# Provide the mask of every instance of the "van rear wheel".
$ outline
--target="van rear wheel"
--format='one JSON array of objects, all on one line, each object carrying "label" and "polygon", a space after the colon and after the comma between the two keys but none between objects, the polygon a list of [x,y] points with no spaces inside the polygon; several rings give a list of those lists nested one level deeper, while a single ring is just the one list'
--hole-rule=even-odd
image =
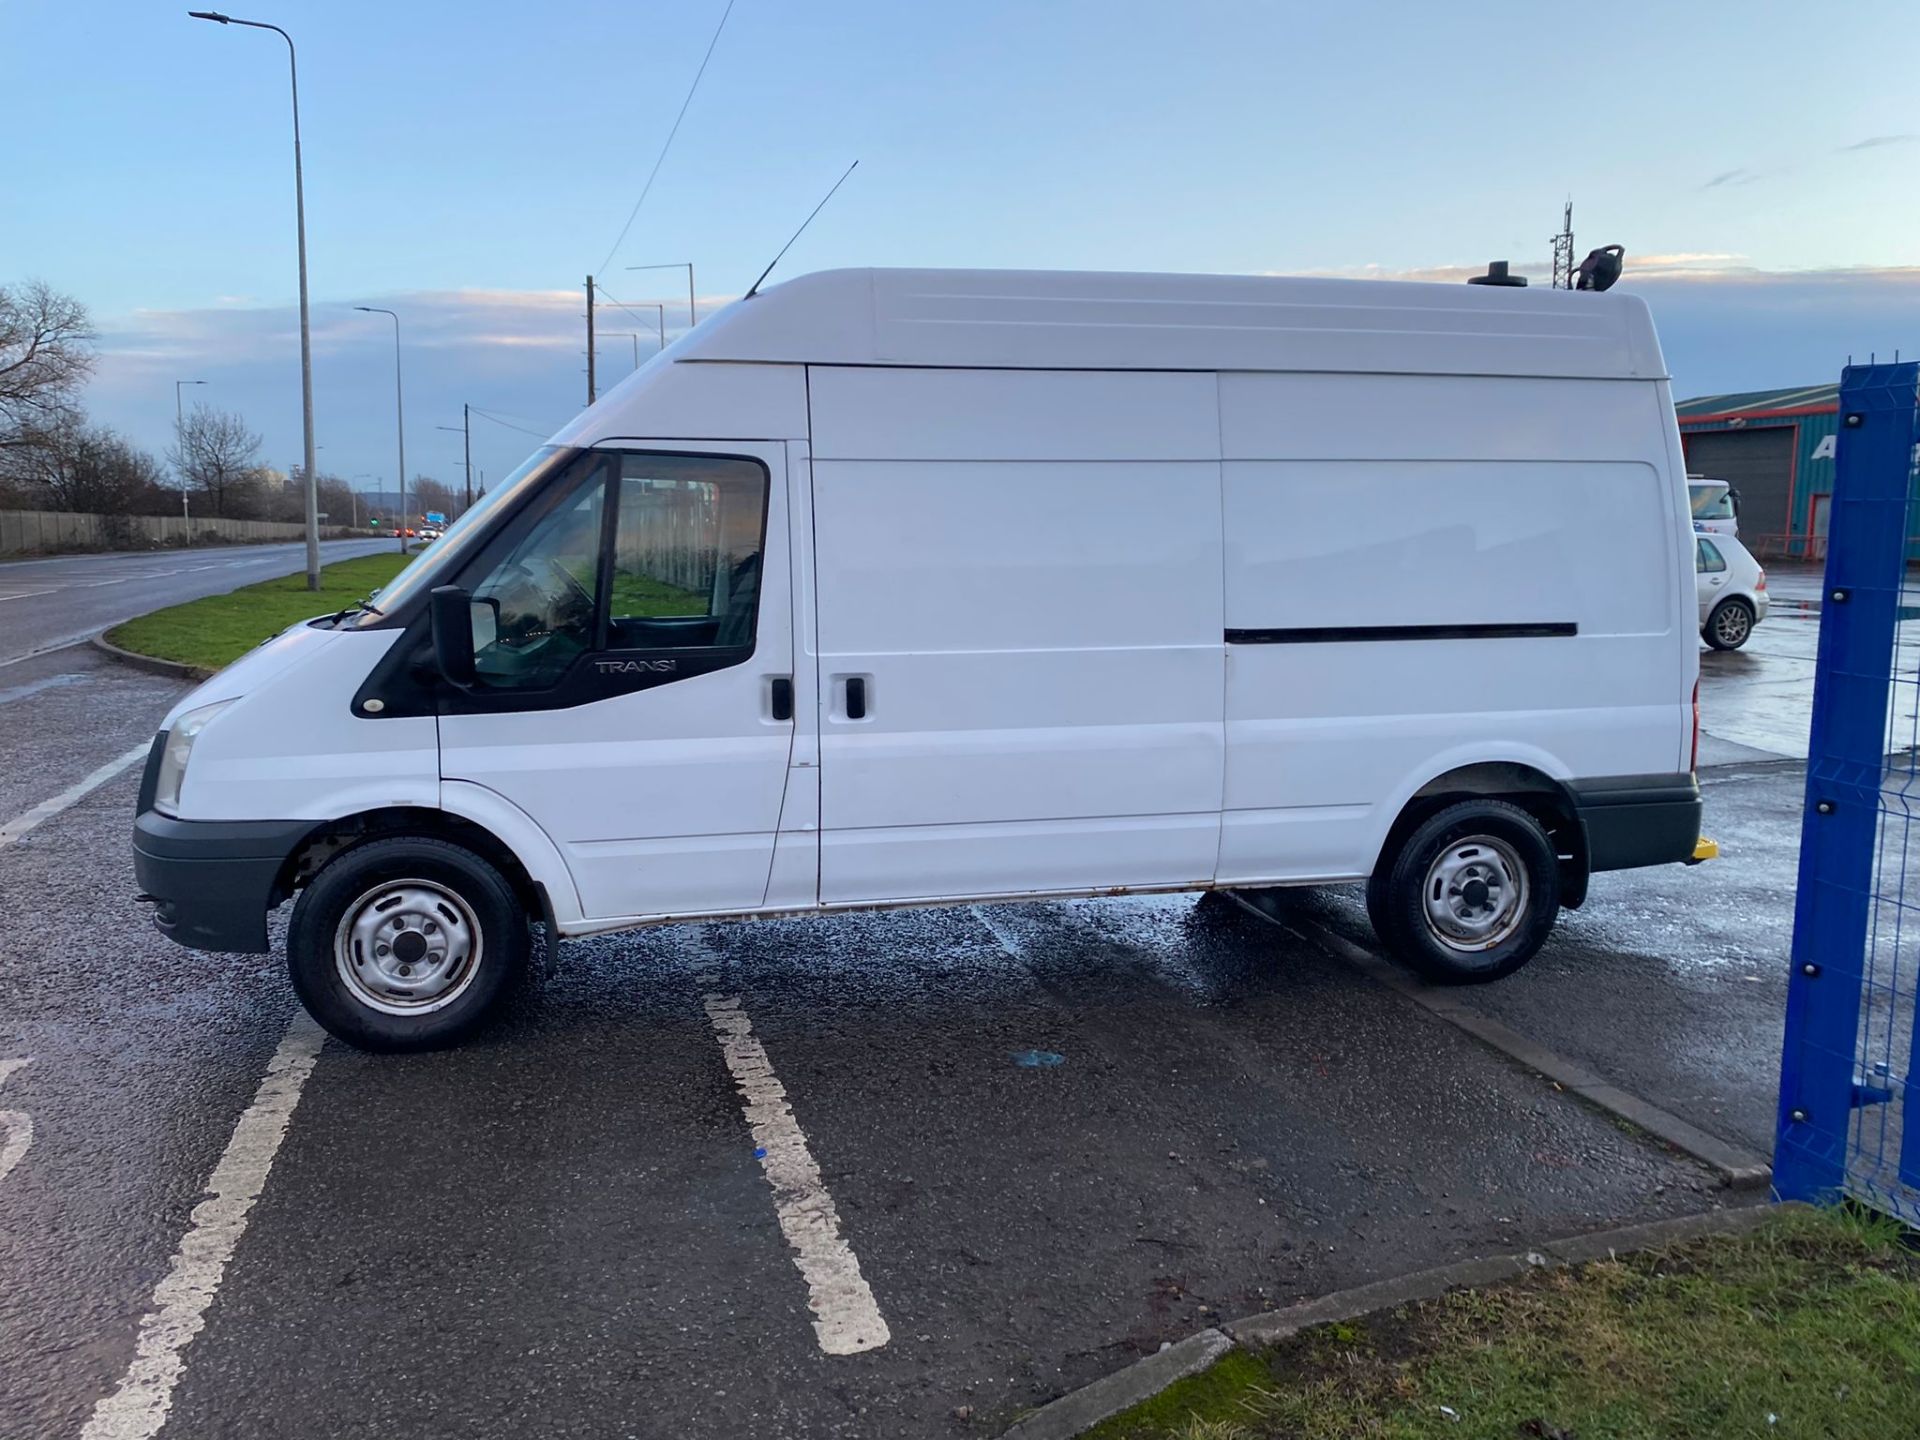
[{"label": "van rear wheel", "polygon": [[528,918],[508,882],[490,862],[460,846],[429,837],[393,837],[347,850],[325,866],[301,894],[288,933],[288,962],[291,981],[303,1005],[329,1033],[358,1048],[374,1051],[420,1050],[454,1043],[477,1027],[522,977],[531,947]]},{"label": "van rear wheel", "polygon": [[1391,853],[1383,854],[1367,887],[1368,912],[1378,936],[1393,958],[1428,979],[1442,983],[1482,983],[1510,975],[1534,956],[1550,933],[1559,909],[1560,873],[1554,845],[1535,817],[1515,805],[1493,800],[1470,800],[1447,806],[1416,827]]}]

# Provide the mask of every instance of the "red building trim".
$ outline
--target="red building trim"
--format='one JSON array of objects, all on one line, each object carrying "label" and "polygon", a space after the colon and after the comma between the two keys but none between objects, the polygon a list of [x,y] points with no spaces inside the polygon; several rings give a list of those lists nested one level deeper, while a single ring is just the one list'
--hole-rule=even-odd
[{"label": "red building trim", "polygon": [[1699,415],[1680,415],[1676,417],[1679,425],[1683,427],[1694,424],[1723,423],[1736,419],[1755,421],[1782,420],[1811,415],[1838,413],[1838,403],[1834,402],[1770,410],[1738,410]]}]

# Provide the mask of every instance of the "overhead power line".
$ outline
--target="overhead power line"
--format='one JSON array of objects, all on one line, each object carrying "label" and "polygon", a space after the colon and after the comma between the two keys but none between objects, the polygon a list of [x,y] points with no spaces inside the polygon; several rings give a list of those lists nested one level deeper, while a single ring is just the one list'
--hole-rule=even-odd
[{"label": "overhead power line", "polygon": [[727,0],[726,6],[684,100],[643,187],[606,258],[597,270],[605,271],[627,236],[656,178],[697,90],[736,0]]},{"label": "overhead power line", "polygon": [[655,324],[654,317],[647,317],[643,316],[631,306],[619,300],[606,291],[604,285],[596,281],[595,288],[598,297],[620,309],[626,311],[637,320],[643,320],[650,325]]},{"label": "overhead power line", "polygon": [[477,406],[470,406],[471,413],[509,429],[544,440],[550,435],[551,431],[538,431],[510,421]]}]

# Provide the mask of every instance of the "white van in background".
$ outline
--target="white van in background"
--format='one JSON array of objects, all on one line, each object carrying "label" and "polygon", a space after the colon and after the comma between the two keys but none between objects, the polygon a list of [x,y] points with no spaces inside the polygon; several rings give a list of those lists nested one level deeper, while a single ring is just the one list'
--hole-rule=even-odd
[{"label": "white van in background", "polygon": [[187,696],[156,737],[137,807],[135,866],[165,934],[199,949],[265,951],[268,912],[293,898],[288,963],[302,1001],[333,1034],[368,1049],[416,1049],[466,1034],[520,976],[534,919],[566,938],[666,921],[986,900],[1366,881],[1370,914],[1393,955],[1437,980],[1487,981],[1524,964],[1596,870],[1694,859],[1701,803],[1692,770],[1698,633],[1685,475],[1664,364],[1644,304],[1625,294],[1220,276],[880,270],[815,273],[737,303],[683,337],[577,418],[365,606],[290,628]]},{"label": "white van in background", "polygon": [[1688,495],[1693,527],[1696,532],[1738,537],[1738,492],[1726,481],[1694,475],[1688,475]]}]

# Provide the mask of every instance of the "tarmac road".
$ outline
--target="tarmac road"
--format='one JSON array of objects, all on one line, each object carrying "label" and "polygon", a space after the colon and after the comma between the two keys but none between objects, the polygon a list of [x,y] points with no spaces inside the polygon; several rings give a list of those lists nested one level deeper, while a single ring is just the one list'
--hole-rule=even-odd
[{"label": "tarmac road", "polygon": [[[1337,960],[1218,901],[1185,897],[960,908],[726,927],[676,927],[567,945],[501,1024],[463,1050],[412,1058],[368,1057],[327,1042],[302,1077],[261,1085],[295,1008],[278,958],[198,955],[161,940],[135,897],[127,840],[137,766],[0,846],[0,1108],[31,1119],[30,1146],[0,1178],[0,1436],[74,1437],[136,1366],[136,1338],[164,1277],[181,1265],[210,1298],[203,1325],[149,1334],[180,1377],[119,1436],[880,1436],[992,1434],[1015,1413],[1216,1320],[1475,1252],[1722,1203],[1703,1170],[1636,1137]],[[0,675],[0,830],[145,740],[180,686],[72,648],[16,662]],[[829,1354],[713,1018],[714,997],[736,998],[786,1099],[888,1338],[875,1349]],[[1697,948],[1686,926],[1642,926],[1631,962],[1652,976]],[[1535,966],[1563,986],[1615,983],[1576,957],[1591,910]],[[1666,901],[1622,876],[1607,912]],[[233,1216],[251,1162],[260,1198]]]},{"label": "tarmac road", "polygon": [[[0,562],[0,666],[86,638],[114,624],[159,608],[303,570],[305,545],[298,543],[72,555]],[[396,547],[393,540],[366,539],[322,542],[322,563]]]}]

